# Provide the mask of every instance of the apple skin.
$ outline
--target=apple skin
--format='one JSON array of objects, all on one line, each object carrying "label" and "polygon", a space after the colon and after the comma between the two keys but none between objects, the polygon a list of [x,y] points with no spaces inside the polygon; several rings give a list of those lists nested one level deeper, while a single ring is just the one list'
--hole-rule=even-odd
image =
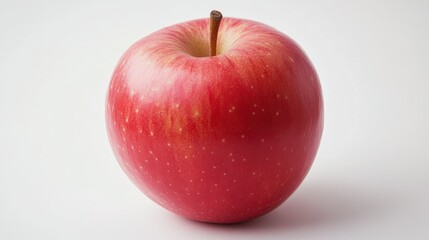
[{"label": "apple skin", "polygon": [[317,152],[323,130],[323,103],[321,89],[317,74],[309,59],[296,43],[287,36],[268,26],[248,20],[224,18],[220,25],[216,56],[209,57],[209,19],[195,20],[168,27],[143,38],[130,47],[121,58],[113,74],[107,96],[106,109],[106,124],[111,145],[120,165],[136,186],[155,202],[174,213],[198,221],[217,223],[236,223],[256,218],[276,208],[294,192],[308,173]]}]

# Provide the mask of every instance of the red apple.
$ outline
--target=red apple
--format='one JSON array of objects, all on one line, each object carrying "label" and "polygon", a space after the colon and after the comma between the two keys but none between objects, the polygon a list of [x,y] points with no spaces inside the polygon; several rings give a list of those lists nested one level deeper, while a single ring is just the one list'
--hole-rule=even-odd
[{"label": "red apple", "polygon": [[170,211],[194,220],[218,223],[233,223],[253,219],[275,209],[293,193],[304,179],[312,164],[320,142],[323,125],[323,104],[320,84],[316,73],[309,59],[296,43],[287,36],[268,26],[249,20],[226,18],[222,19],[216,39],[216,18],[212,18],[212,32],[210,36],[209,19],[194,20],[165,28],[142,39],[130,47],[121,58],[113,74],[107,96],[106,119],[111,146],[122,168],[130,178],[149,198]]}]

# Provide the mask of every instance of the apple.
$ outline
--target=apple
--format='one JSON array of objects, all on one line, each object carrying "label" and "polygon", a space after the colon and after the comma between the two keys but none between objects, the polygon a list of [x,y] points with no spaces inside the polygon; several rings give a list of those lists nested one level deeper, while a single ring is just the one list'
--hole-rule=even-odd
[{"label": "apple", "polygon": [[199,19],[164,28],[138,41],[124,53],[114,71],[107,94],[106,109],[106,120],[109,139],[115,155],[121,167],[138,188],[158,204],[172,212],[193,220],[216,223],[235,223],[253,219],[269,212],[284,202],[298,187],[310,169],[318,149],[323,129],[323,103],[320,83],[314,67],[304,52],[291,38],[268,26],[254,21],[231,18],[223,18],[219,12],[213,11],[210,19]]}]

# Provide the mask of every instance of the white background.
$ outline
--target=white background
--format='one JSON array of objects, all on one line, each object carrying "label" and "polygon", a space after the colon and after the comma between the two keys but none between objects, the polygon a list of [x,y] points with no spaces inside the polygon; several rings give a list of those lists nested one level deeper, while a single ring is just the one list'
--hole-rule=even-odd
[{"label": "white background", "polygon": [[[429,137],[429,79],[427,73],[429,66],[429,1],[419,1],[218,1],[214,3],[199,1],[116,1],[66,1],[0,1],[0,239],[406,239],[429,239]],[[221,10],[225,16],[253,19],[270,25],[294,38],[304,49],[312,60],[320,76],[325,102],[325,130],[320,150],[310,173],[297,192],[277,210],[255,221],[229,226],[195,223],[169,213],[146,198],[127,178],[118,165],[108,143],[104,120],[104,100],[111,74],[121,54],[135,41],[163,27],[188,20],[207,17],[211,9]]]}]

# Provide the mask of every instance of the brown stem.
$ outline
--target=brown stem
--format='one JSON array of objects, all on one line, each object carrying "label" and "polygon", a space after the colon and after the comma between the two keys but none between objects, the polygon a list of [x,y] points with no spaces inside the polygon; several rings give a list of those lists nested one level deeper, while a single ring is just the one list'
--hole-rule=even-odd
[{"label": "brown stem", "polygon": [[219,27],[222,17],[222,13],[216,10],[212,10],[210,14],[210,56],[214,56],[216,55],[217,39]]}]

